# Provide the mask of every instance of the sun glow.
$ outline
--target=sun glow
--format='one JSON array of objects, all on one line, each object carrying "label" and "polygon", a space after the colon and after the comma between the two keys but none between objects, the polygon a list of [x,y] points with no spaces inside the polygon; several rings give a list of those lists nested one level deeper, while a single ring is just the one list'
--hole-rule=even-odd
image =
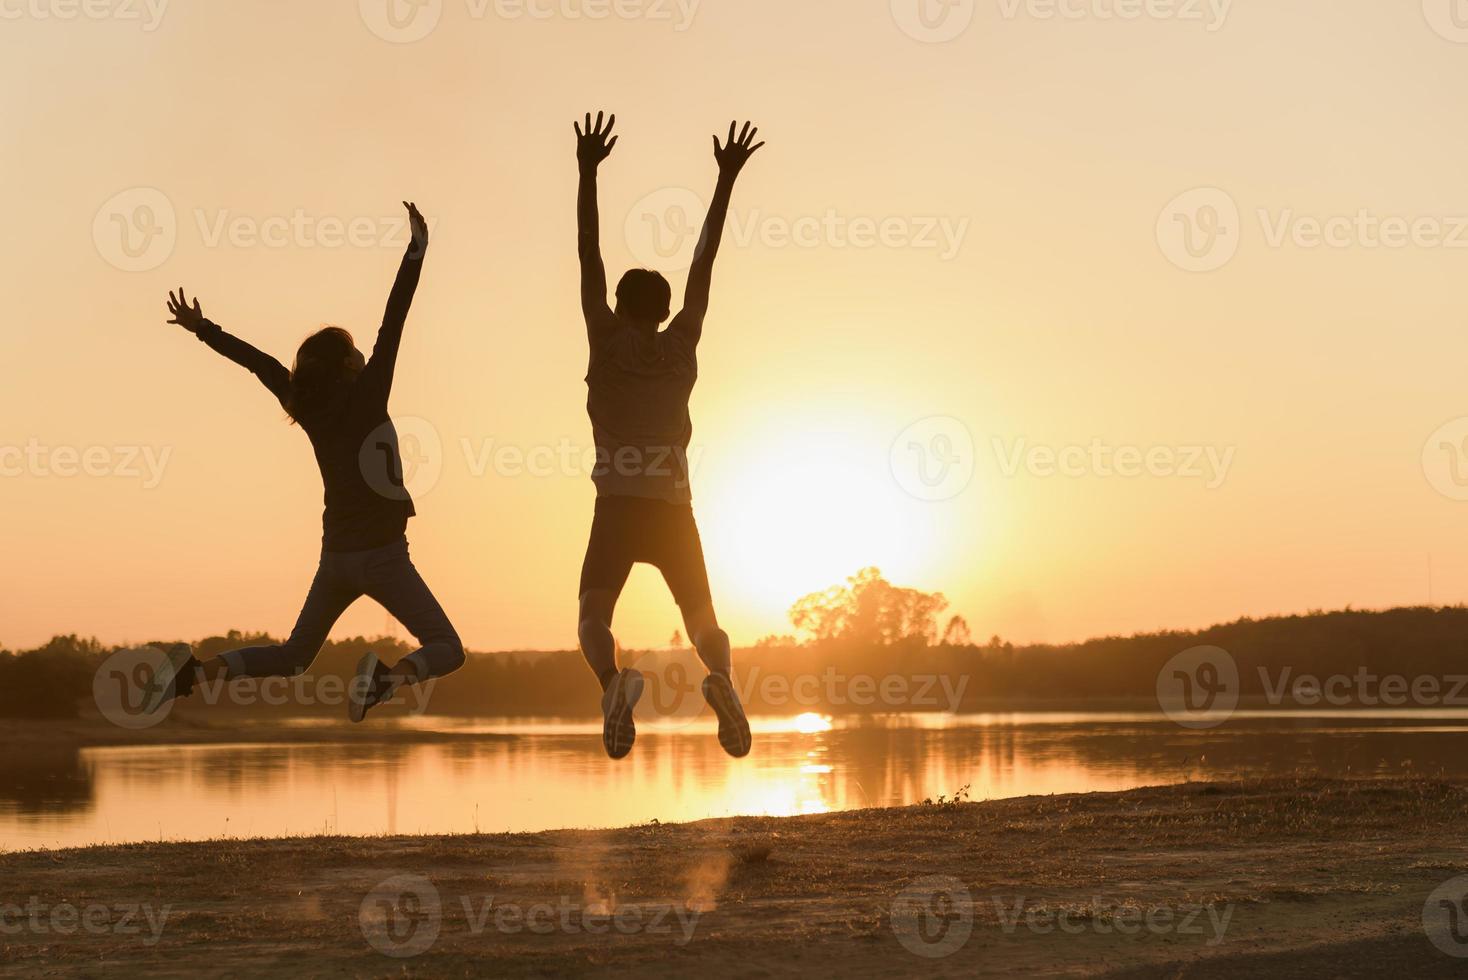
[{"label": "sun glow", "polygon": [[706,547],[712,571],[734,582],[752,613],[781,620],[789,606],[802,596],[842,583],[859,569],[874,565],[911,571],[929,558],[921,503],[903,494],[888,472],[886,449],[866,435],[788,430],[748,441],[741,449],[736,467],[720,468],[704,497],[711,520],[706,523]]}]

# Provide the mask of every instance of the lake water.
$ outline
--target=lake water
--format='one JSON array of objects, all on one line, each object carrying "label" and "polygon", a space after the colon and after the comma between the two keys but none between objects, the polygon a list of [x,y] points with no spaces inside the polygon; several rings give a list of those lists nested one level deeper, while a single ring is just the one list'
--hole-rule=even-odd
[{"label": "lake water", "polygon": [[1012,714],[756,719],[755,752],[742,762],[724,756],[708,723],[661,730],[644,726],[631,758],[617,764],[604,758],[597,723],[419,720],[409,724],[476,737],[452,742],[414,743],[405,729],[403,741],[377,744],[317,742],[102,748],[0,759],[0,848],[46,848],[108,843],[330,833],[354,835],[528,831],[569,827],[605,827],[744,815],[788,815],[917,802],[966,787],[974,800],[1270,775],[1416,774],[1468,778],[1468,711],[1240,713],[1220,728],[1200,732],[1181,729],[1158,714]]}]

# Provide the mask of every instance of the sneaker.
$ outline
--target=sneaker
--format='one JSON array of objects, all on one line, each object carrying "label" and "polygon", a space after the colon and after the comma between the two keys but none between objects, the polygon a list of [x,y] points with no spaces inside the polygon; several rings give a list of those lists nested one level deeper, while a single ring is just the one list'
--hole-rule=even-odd
[{"label": "sneaker", "polygon": [[643,676],[639,671],[629,668],[621,671],[604,693],[602,701],[604,716],[603,743],[608,756],[616,761],[624,758],[630,753],[636,738],[633,710],[642,696],[645,682]]},{"label": "sneaker", "polygon": [[390,669],[370,650],[359,661],[349,692],[349,720],[355,724],[363,721],[368,711],[391,698],[395,692],[395,686],[389,680]]},{"label": "sneaker", "polygon": [[706,701],[713,709],[719,721],[718,734],[719,742],[726,752],[735,758],[742,758],[748,755],[752,747],[752,737],[750,727],[737,693],[729,677],[723,674],[711,674],[704,680],[702,689]]},{"label": "sneaker", "polygon": [[155,714],[171,701],[192,694],[196,679],[196,671],[200,664],[193,656],[189,645],[180,643],[163,650],[163,657],[154,674],[153,680],[146,692],[143,710],[147,714]]}]

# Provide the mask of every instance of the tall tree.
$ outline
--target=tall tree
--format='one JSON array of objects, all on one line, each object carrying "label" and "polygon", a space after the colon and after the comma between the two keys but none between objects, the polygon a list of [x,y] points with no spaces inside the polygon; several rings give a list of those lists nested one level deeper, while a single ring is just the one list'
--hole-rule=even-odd
[{"label": "tall tree", "polygon": [[798,601],[789,612],[792,623],[817,643],[838,641],[864,645],[887,646],[907,643],[932,644],[937,637],[937,617],[949,604],[942,594],[894,586],[883,577],[879,569],[873,567],[862,570],[848,580],[847,584],[809,595]]}]

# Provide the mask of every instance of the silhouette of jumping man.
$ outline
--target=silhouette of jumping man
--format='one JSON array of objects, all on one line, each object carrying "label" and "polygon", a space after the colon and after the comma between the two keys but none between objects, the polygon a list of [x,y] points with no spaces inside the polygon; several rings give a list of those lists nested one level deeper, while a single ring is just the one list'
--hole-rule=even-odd
[{"label": "silhouette of jumping man", "polygon": [[709,673],[702,694],[718,716],[720,745],[733,757],[747,756],[752,734],[732,681],[730,640],[717,621],[692,503],[687,454],[693,432],[688,403],[698,375],[696,352],[709,304],[713,265],[720,246],[734,184],[748,160],[764,143],[753,144],[757,129],[732,123],[725,143],[713,138],[719,177],[687,285],[683,310],[660,332],[671,311],[671,286],[661,274],[646,270],[630,270],[617,286],[615,311],[608,306],[606,274],[600,248],[596,173],[617,143],[614,118],[600,113],[575,126],[580,177],[578,207],[581,300],[589,338],[588,406],[597,450],[595,515],[580,582],[579,635],[581,650],[603,687],[604,746],[611,759],[625,758],[636,738],[633,711],[643,692],[644,679],[636,669],[618,670],[611,626],[618,599],[635,562],[650,563],[660,570],[682,612],[686,630]]},{"label": "silhouette of jumping man", "polygon": [[155,711],[172,698],[189,696],[199,681],[294,676],[310,667],[336,621],[363,594],[378,602],[413,634],[422,647],[390,669],[370,652],[361,659],[349,698],[349,718],[359,723],[370,709],[392,698],[399,686],[418,684],[456,671],[466,660],[459,636],[411,561],[406,535],[407,521],[417,513],[404,483],[397,435],[388,414],[388,402],[403,330],[420,278],[428,243],[428,226],[415,205],[406,202],[412,231],[411,241],[396,278],[372,355],[365,359],[346,330],[328,326],[302,342],[292,370],[205,318],[197,297],[189,305],[182,288],[169,298],[170,322],[183,327],[211,349],[252,372],[310,438],[326,490],[321,561],[295,628],[285,644],[234,650],[202,665],[185,645],[171,649],[148,708]]}]

